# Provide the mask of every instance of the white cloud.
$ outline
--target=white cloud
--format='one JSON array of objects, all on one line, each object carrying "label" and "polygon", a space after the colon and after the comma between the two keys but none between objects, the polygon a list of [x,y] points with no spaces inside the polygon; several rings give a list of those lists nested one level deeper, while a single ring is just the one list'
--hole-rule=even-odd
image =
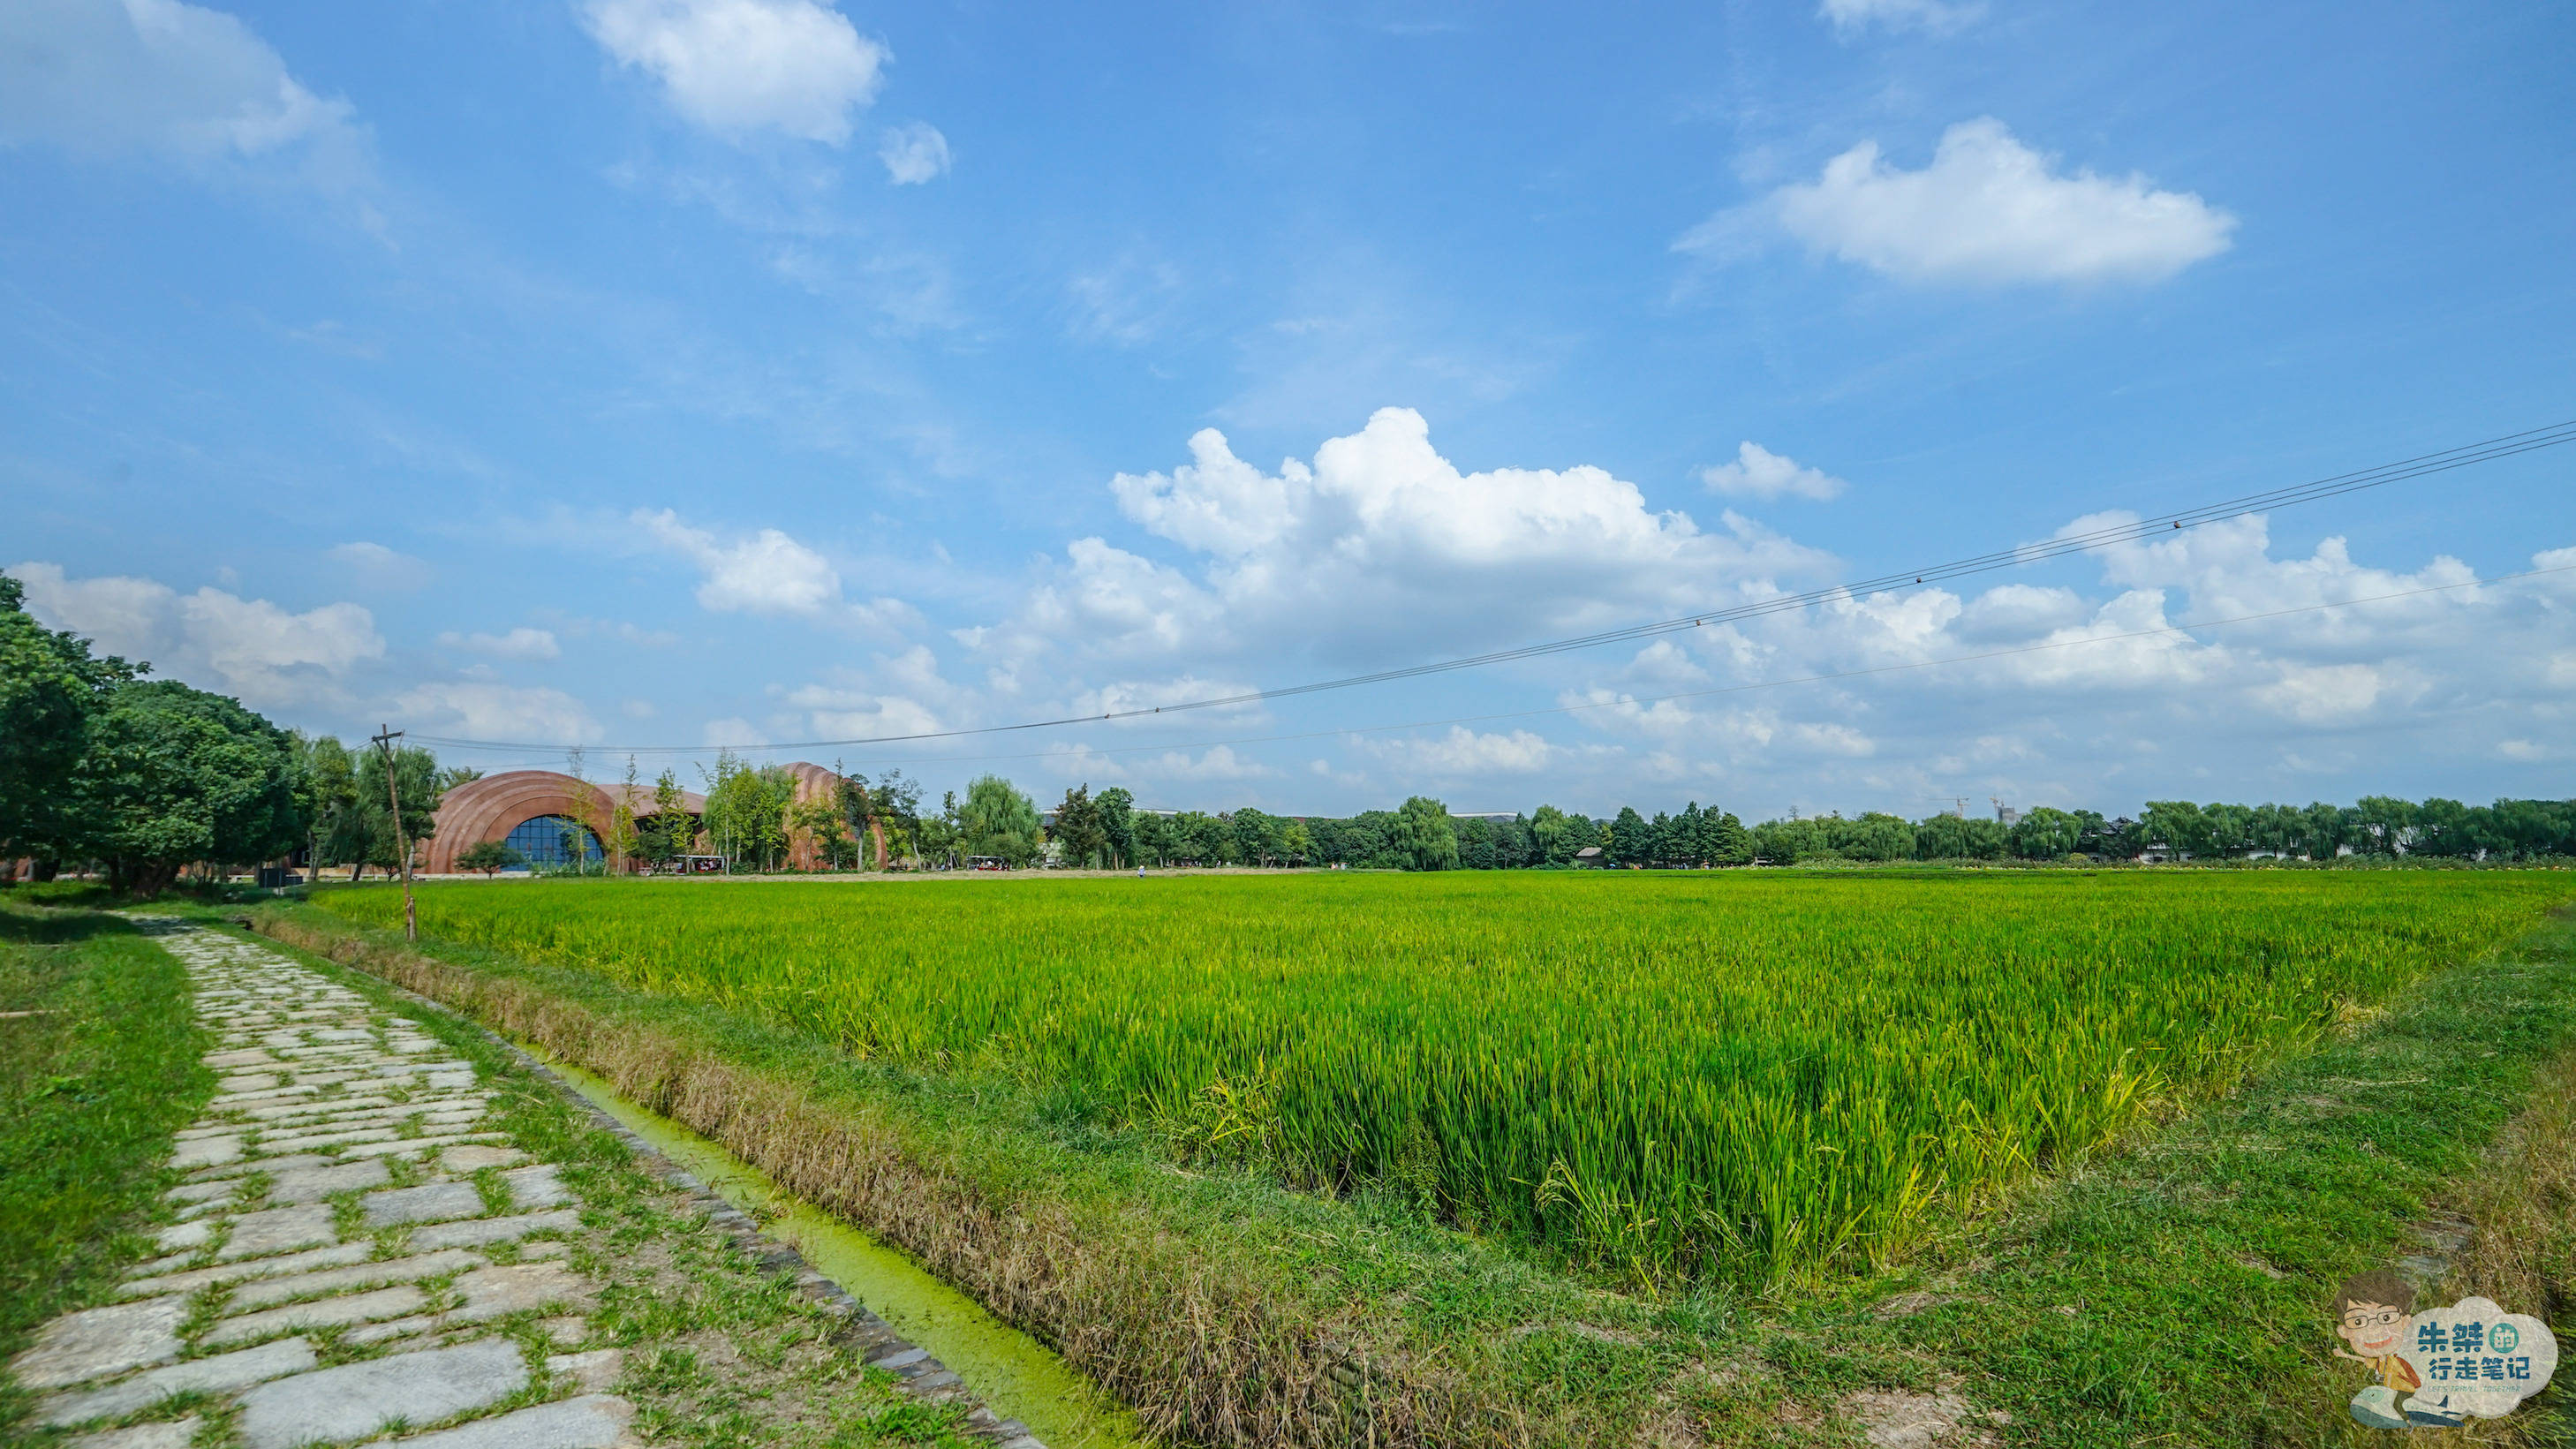
[{"label": "white cloud", "polygon": [[1478,732],[1454,724],[1445,735],[1416,739],[1376,739],[1359,736],[1361,746],[1376,757],[1413,775],[1443,778],[1532,774],[1551,765],[1561,751],[1542,736],[1521,728],[1507,733]]},{"label": "white cloud", "polygon": [[147,155],[201,166],[287,156],[317,181],[345,185],[364,179],[366,142],[346,101],[318,97],[290,73],[279,54],[234,15],[174,0],[14,0],[0,9],[0,145],[42,141],[83,156]]},{"label": "white cloud", "polygon": [[1700,475],[1703,484],[1721,495],[1768,501],[1789,496],[1825,502],[1839,496],[1848,486],[1844,480],[1772,452],[1749,440],[1741,442],[1737,460],[1703,469]]},{"label": "white cloud", "polygon": [[582,13],[592,36],[621,65],[650,72],[661,81],[668,102],[684,119],[729,137],[768,128],[802,139],[840,145],[851,136],[854,112],[873,101],[890,55],[882,44],[860,35],[845,15],[814,0],[589,0]]},{"label": "white cloud", "polygon": [[879,154],[893,183],[900,185],[925,183],[947,172],[951,166],[950,148],[943,134],[928,123],[916,121],[885,129],[880,139]]},{"label": "white cloud", "polygon": [[[1909,282],[1972,284],[2154,282],[2228,249],[2237,219],[2188,192],[2157,190],[2140,174],[2114,180],[2084,169],[2070,176],[2052,172],[2052,159],[2024,145],[1997,119],[1983,118],[1950,126],[1926,169],[1908,172],[1886,163],[1876,142],[1863,142],[1829,161],[1816,181],[1784,185],[1755,207],[1756,213],[1812,248]],[[1745,224],[1741,213],[1724,213],[1676,245],[1718,255],[1737,243]]]},{"label": "white cloud", "polygon": [[2315,724],[2354,722],[2366,718],[2389,684],[2386,669],[2369,664],[2311,665],[2284,664],[2278,683],[2255,690],[2255,698],[2272,710],[2299,721]]},{"label": "white cloud", "polygon": [[736,716],[709,721],[702,732],[702,744],[709,749],[766,745],[770,737],[746,719]]},{"label": "white cloud", "polygon": [[498,658],[523,661],[547,661],[559,658],[562,652],[552,631],[523,626],[514,628],[502,635],[484,633],[462,634],[454,631],[442,632],[437,639],[441,646]]},{"label": "white cloud", "polygon": [[630,520],[661,545],[692,560],[704,575],[695,595],[700,605],[711,612],[818,615],[842,603],[840,576],[822,556],[776,528],[765,528],[729,543],[720,543],[712,533],[683,524],[671,509],[657,512],[637,510]]},{"label": "white cloud", "polygon": [[346,568],[363,584],[382,589],[409,591],[424,587],[435,578],[435,570],[425,561],[370,541],[353,541],[334,546],[326,551],[327,557]]},{"label": "white cloud", "polygon": [[50,627],[72,630],[94,640],[99,650],[153,663],[156,673],[234,695],[256,708],[290,705],[332,698],[358,666],[384,657],[385,645],[368,610],[353,603],[333,603],[300,613],[210,587],[185,596],[156,581],[117,575],[73,580],[57,565],[27,562],[7,570],[25,583],[29,610]]},{"label": "white cloud", "polygon": [[1983,3],[1945,3],[1941,0],[1822,0],[1817,14],[1831,23],[1840,35],[1850,36],[1874,24],[1891,31],[1918,30],[1945,35],[1975,20],[1985,12]]},{"label": "white cloud", "polygon": [[1360,432],[1323,442],[1310,463],[1290,458],[1272,473],[1234,457],[1222,433],[1205,429],[1190,439],[1191,462],[1167,474],[1117,475],[1110,487],[1124,513],[1148,531],[1199,555],[1191,569],[1159,563],[1098,538],[1077,539],[1034,588],[1018,617],[983,635],[982,646],[1004,658],[1047,657],[1060,671],[1069,650],[1105,659],[1242,659],[1275,674],[1287,650],[1325,663],[1420,656],[1421,650],[1522,638],[1708,605],[1780,574],[1816,571],[1825,559],[1730,513],[1723,533],[1705,533],[1687,514],[1652,510],[1637,487],[1594,467],[1463,472],[1433,449],[1420,413],[1382,408]]},{"label": "white cloud", "polygon": [[480,681],[445,681],[419,685],[396,695],[396,707],[410,728],[475,738],[542,744],[594,743],[601,735],[598,723],[577,699],[553,688],[527,688]]}]

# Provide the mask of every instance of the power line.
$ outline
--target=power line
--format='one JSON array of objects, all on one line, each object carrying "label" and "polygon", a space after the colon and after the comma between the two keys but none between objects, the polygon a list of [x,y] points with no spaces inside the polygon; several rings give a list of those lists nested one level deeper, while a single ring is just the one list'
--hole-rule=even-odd
[{"label": "power line", "polygon": [[[915,742],[1018,732],[1227,707],[1489,666],[1801,610],[1838,598],[1869,597],[1898,589],[1980,574],[2187,530],[2253,511],[2312,502],[2576,442],[2576,420],[2490,439],[2353,472],[2279,488],[1944,563],[1655,622],[1425,664],[1164,705],[969,728],[742,746],[744,750],[804,750]],[[420,742],[454,747],[550,752],[560,746],[422,735]],[[614,754],[699,754],[726,746],[602,746]]]},{"label": "power line", "polygon": [[[1469,725],[1642,706],[1907,672],[2009,657],[2205,630],[2575,572],[2576,565],[2561,565],[2484,578],[2215,619],[2175,622],[2150,628],[2016,646],[1937,659],[1911,661],[1644,697],[1633,696],[1437,719],[1192,742],[1167,742],[1105,747],[1077,746],[1082,753],[1109,755],[1294,742],[1337,737]],[[1047,750],[1003,755],[922,757],[873,760],[871,765],[974,764],[1057,758],[1074,751]],[[543,753],[557,753],[549,747],[525,747]]]}]

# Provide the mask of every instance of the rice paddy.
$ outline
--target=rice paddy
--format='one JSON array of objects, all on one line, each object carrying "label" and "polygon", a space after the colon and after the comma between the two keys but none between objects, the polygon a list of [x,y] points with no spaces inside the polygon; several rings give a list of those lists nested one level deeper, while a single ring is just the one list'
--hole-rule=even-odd
[{"label": "rice paddy", "polygon": [[[600,973],[634,990],[725,1007],[903,1069],[1014,1078],[1056,1117],[1155,1131],[1186,1161],[1237,1160],[1319,1188],[1398,1192],[1449,1221],[1642,1279],[1758,1279],[1883,1259],[2035,1174],[2061,1168],[2394,1000],[2410,983],[2527,932],[2576,885],[2555,872],[2162,872],[1921,875],[1365,875],[989,881],[903,884],[630,882],[426,885],[419,894],[423,933]],[[398,893],[363,889],[318,897],[330,910],[380,926],[399,919]]]}]

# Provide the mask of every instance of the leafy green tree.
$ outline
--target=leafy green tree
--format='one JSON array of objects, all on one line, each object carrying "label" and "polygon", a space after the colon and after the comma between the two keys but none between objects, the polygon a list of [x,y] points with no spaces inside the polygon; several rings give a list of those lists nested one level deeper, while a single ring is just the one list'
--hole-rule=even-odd
[{"label": "leafy green tree", "polygon": [[1773,865],[1789,865],[1830,856],[1831,850],[1821,823],[1812,819],[1791,818],[1764,822],[1753,829],[1756,854]]},{"label": "leafy green tree", "polygon": [[340,860],[360,869],[371,864],[392,874],[402,868],[402,845],[407,843],[415,854],[434,832],[435,814],[443,795],[433,753],[421,747],[400,747],[394,750],[392,775],[402,810],[398,831],[388,796],[386,755],[384,749],[370,745],[354,753],[353,785],[357,806],[343,842],[347,850]]},{"label": "leafy green tree", "polygon": [[1733,813],[1717,811],[1713,806],[1704,816],[1704,834],[1707,857],[1715,865],[1740,866],[1750,864],[1755,854],[1753,837]]},{"label": "leafy green tree", "polygon": [[64,854],[78,822],[64,813],[71,796],[63,788],[87,749],[89,722],[119,685],[133,681],[149,668],[112,656],[92,657],[88,641],[71,632],[46,630],[24,609],[22,581],[0,574],[0,856],[35,854],[50,862]]},{"label": "leafy green tree", "polygon": [[1069,788],[1056,812],[1056,821],[1051,834],[1059,850],[1062,863],[1068,867],[1091,868],[1099,866],[1108,857],[1111,847],[1098,803],[1092,799],[1086,785]]},{"label": "leafy green tree", "polygon": [[1041,829],[1034,803],[1003,778],[989,773],[969,782],[967,797],[957,812],[960,846],[968,855],[996,857],[1016,868],[1036,860],[1041,847]]},{"label": "leafy green tree", "polygon": [[1654,833],[1650,824],[1632,807],[1623,806],[1609,826],[1609,843],[1607,852],[1615,863],[1622,866],[1642,866],[1651,862],[1655,845]]},{"label": "leafy green tree", "polygon": [[467,849],[456,856],[456,864],[463,869],[480,871],[489,876],[502,869],[524,864],[526,859],[520,852],[499,841],[483,841]]},{"label": "leafy green tree", "polygon": [[1314,858],[1314,836],[1304,820],[1291,820],[1282,833],[1281,846],[1283,856],[1291,863],[1308,863]]},{"label": "leafy green tree", "polygon": [[639,847],[647,859],[660,864],[690,852],[696,829],[696,820],[685,810],[685,795],[673,771],[666,768],[657,778],[653,794],[653,814],[639,829]]},{"label": "leafy green tree", "polygon": [[2056,860],[2076,852],[2081,840],[2081,822],[2072,813],[2044,805],[2028,811],[2008,830],[2010,847],[2016,857],[2032,860]]},{"label": "leafy green tree", "polygon": [[199,860],[224,865],[252,864],[289,853],[304,839],[300,761],[289,735],[234,701],[169,681],[117,685],[87,723],[86,746],[68,787],[78,826],[71,842],[79,854],[106,861],[112,886],[141,897],[167,889],[183,866]]},{"label": "leafy green tree", "polygon": [[1100,792],[1095,798],[1102,830],[1113,865],[1134,865],[1140,861],[1137,822],[1132,794],[1122,787],[1111,787]]},{"label": "leafy green tree", "polygon": [[1444,803],[1428,797],[1416,796],[1408,798],[1396,813],[1396,837],[1390,842],[1404,859],[1407,868],[1418,870],[1440,870],[1456,868],[1459,859],[1457,837]]},{"label": "leafy green tree", "polygon": [[2149,801],[2139,824],[2149,846],[2161,845],[2186,855],[2200,856],[2210,853],[2210,834],[2207,819],[2197,804],[2187,801]]},{"label": "leafy green tree", "polygon": [[326,734],[307,739],[297,734],[296,742],[302,765],[308,860],[314,868],[364,862],[369,825],[357,790],[355,759],[338,738]]},{"label": "leafy green tree", "polygon": [[1539,854],[1546,863],[1562,865],[1570,863],[1579,851],[1594,842],[1590,823],[1548,804],[1541,804],[1530,818],[1530,831]]},{"label": "leafy green tree", "polygon": [[2008,832],[1998,821],[1943,813],[1918,822],[1915,827],[1917,858],[1929,860],[1996,859],[2007,853]]},{"label": "leafy green tree", "polygon": [[1238,859],[1250,864],[1266,866],[1283,854],[1284,821],[1256,809],[1245,806],[1233,812],[1228,821],[1234,853]]},{"label": "leafy green tree", "polygon": [[781,766],[753,767],[727,750],[720,753],[715,768],[709,775],[703,826],[717,852],[759,871],[774,868],[786,855],[792,827],[787,816],[798,784],[794,775]]}]

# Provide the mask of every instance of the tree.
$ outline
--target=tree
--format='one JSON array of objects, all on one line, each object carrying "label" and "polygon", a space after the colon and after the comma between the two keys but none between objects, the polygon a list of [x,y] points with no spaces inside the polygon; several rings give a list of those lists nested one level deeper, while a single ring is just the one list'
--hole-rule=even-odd
[{"label": "tree", "polygon": [[1914,828],[1917,858],[1929,860],[1995,859],[2005,855],[2009,842],[2008,832],[2000,822],[1989,818],[1970,818],[1945,812],[1918,822]]},{"label": "tree", "polygon": [[1456,868],[1459,859],[1457,838],[1444,803],[1428,797],[1415,796],[1407,799],[1396,813],[1397,835],[1391,843],[1404,858],[1408,868],[1419,870],[1438,870]]},{"label": "tree", "polygon": [[641,782],[635,758],[630,752],[612,813],[609,837],[605,844],[612,868],[619,871],[629,870],[642,848],[635,807],[641,795]]},{"label": "tree", "polygon": [[2018,858],[2033,860],[2055,860],[2076,852],[2081,840],[2081,822],[2070,812],[2043,806],[2028,811],[2009,830],[2010,849]]},{"label": "tree", "polygon": [[456,857],[456,864],[461,868],[481,871],[489,877],[499,870],[524,864],[526,859],[520,852],[499,841],[485,841],[468,848]]},{"label": "tree", "polygon": [[1139,862],[1139,843],[1132,794],[1122,787],[1112,787],[1101,792],[1095,799],[1100,818],[1101,828],[1114,864],[1130,866]]},{"label": "tree", "polygon": [[235,701],[172,682],[132,682],[117,685],[87,723],[84,751],[67,790],[76,826],[69,842],[81,854],[106,861],[112,886],[140,897],[166,889],[190,861],[248,865],[289,853],[302,839],[300,760],[289,735]]},{"label": "tree", "polygon": [[1031,800],[1000,776],[987,774],[970,782],[966,799],[958,809],[957,823],[961,847],[968,855],[996,857],[1013,867],[1024,866],[1038,857],[1041,833],[1037,812]]},{"label": "tree", "polygon": [[1578,817],[1571,817],[1553,805],[1541,804],[1530,818],[1530,831],[1542,859],[1549,864],[1568,865],[1580,850],[1591,844],[1589,824]]},{"label": "tree", "polygon": [[1285,852],[1282,845],[1283,822],[1255,808],[1245,807],[1234,811],[1228,821],[1234,855],[1247,863],[1265,866]]},{"label": "tree", "polygon": [[1835,816],[1827,818],[1825,828],[1829,845],[1839,854],[1849,859],[1882,863],[1911,859],[1915,849],[1915,829],[1911,824],[1891,814],[1872,811],[1850,820]]},{"label": "tree", "polygon": [[708,779],[704,828],[718,852],[755,870],[770,870],[784,857],[790,838],[788,812],[798,784],[794,775],[781,766],[753,767],[728,751],[722,751]]},{"label": "tree", "polygon": [[1713,808],[1704,817],[1704,822],[1713,820],[1714,824],[1704,824],[1708,858],[1713,864],[1735,866],[1749,865],[1755,856],[1753,837],[1732,812],[1721,813]]},{"label": "tree", "polygon": [[1623,806],[1609,827],[1609,847],[1607,852],[1615,863],[1624,867],[1642,867],[1650,862],[1655,844],[1652,827],[1633,807]]},{"label": "tree", "polygon": [[385,750],[370,746],[354,754],[353,786],[357,803],[344,844],[349,848],[340,860],[353,865],[353,878],[366,865],[375,865],[391,873],[401,870],[401,845],[406,842],[415,851],[433,835],[435,813],[442,797],[435,758],[428,749],[404,746],[393,751],[393,778],[403,806],[399,832],[391,813],[387,783]]},{"label": "tree", "polygon": [[639,845],[648,860],[660,863],[688,853],[694,838],[696,822],[685,810],[685,797],[673,771],[666,768],[657,778],[654,790],[654,809],[649,821],[639,832]]},{"label": "tree", "polygon": [[1086,785],[1068,789],[1056,813],[1057,819],[1051,836],[1059,848],[1060,859],[1067,866],[1089,868],[1097,865],[1110,851],[1109,838],[1103,825],[1098,804],[1092,800]]},{"label": "tree", "polygon": [[116,686],[133,681],[149,668],[113,656],[92,657],[89,642],[70,632],[46,630],[23,607],[24,587],[20,580],[0,574],[0,855],[37,854],[50,862],[64,852],[77,822],[64,814],[71,798],[62,786],[77,767],[86,748],[89,722]]},{"label": "tree", "polygon": [[316,869],[329,865],[363,863],[366,858],[369,822],[357,790],[355,759],[338,738],[325,735],[308,739],[297,737],[304,773],[304,805],[308,861]]},{"label": "tree", "polygon": [[1304,820],[1295,820],[1290,822],[1282,833],[1281,846],[1283,856],[1291,863],[1305,863],[1313,859],[1314,847],[1313,835]]}]

